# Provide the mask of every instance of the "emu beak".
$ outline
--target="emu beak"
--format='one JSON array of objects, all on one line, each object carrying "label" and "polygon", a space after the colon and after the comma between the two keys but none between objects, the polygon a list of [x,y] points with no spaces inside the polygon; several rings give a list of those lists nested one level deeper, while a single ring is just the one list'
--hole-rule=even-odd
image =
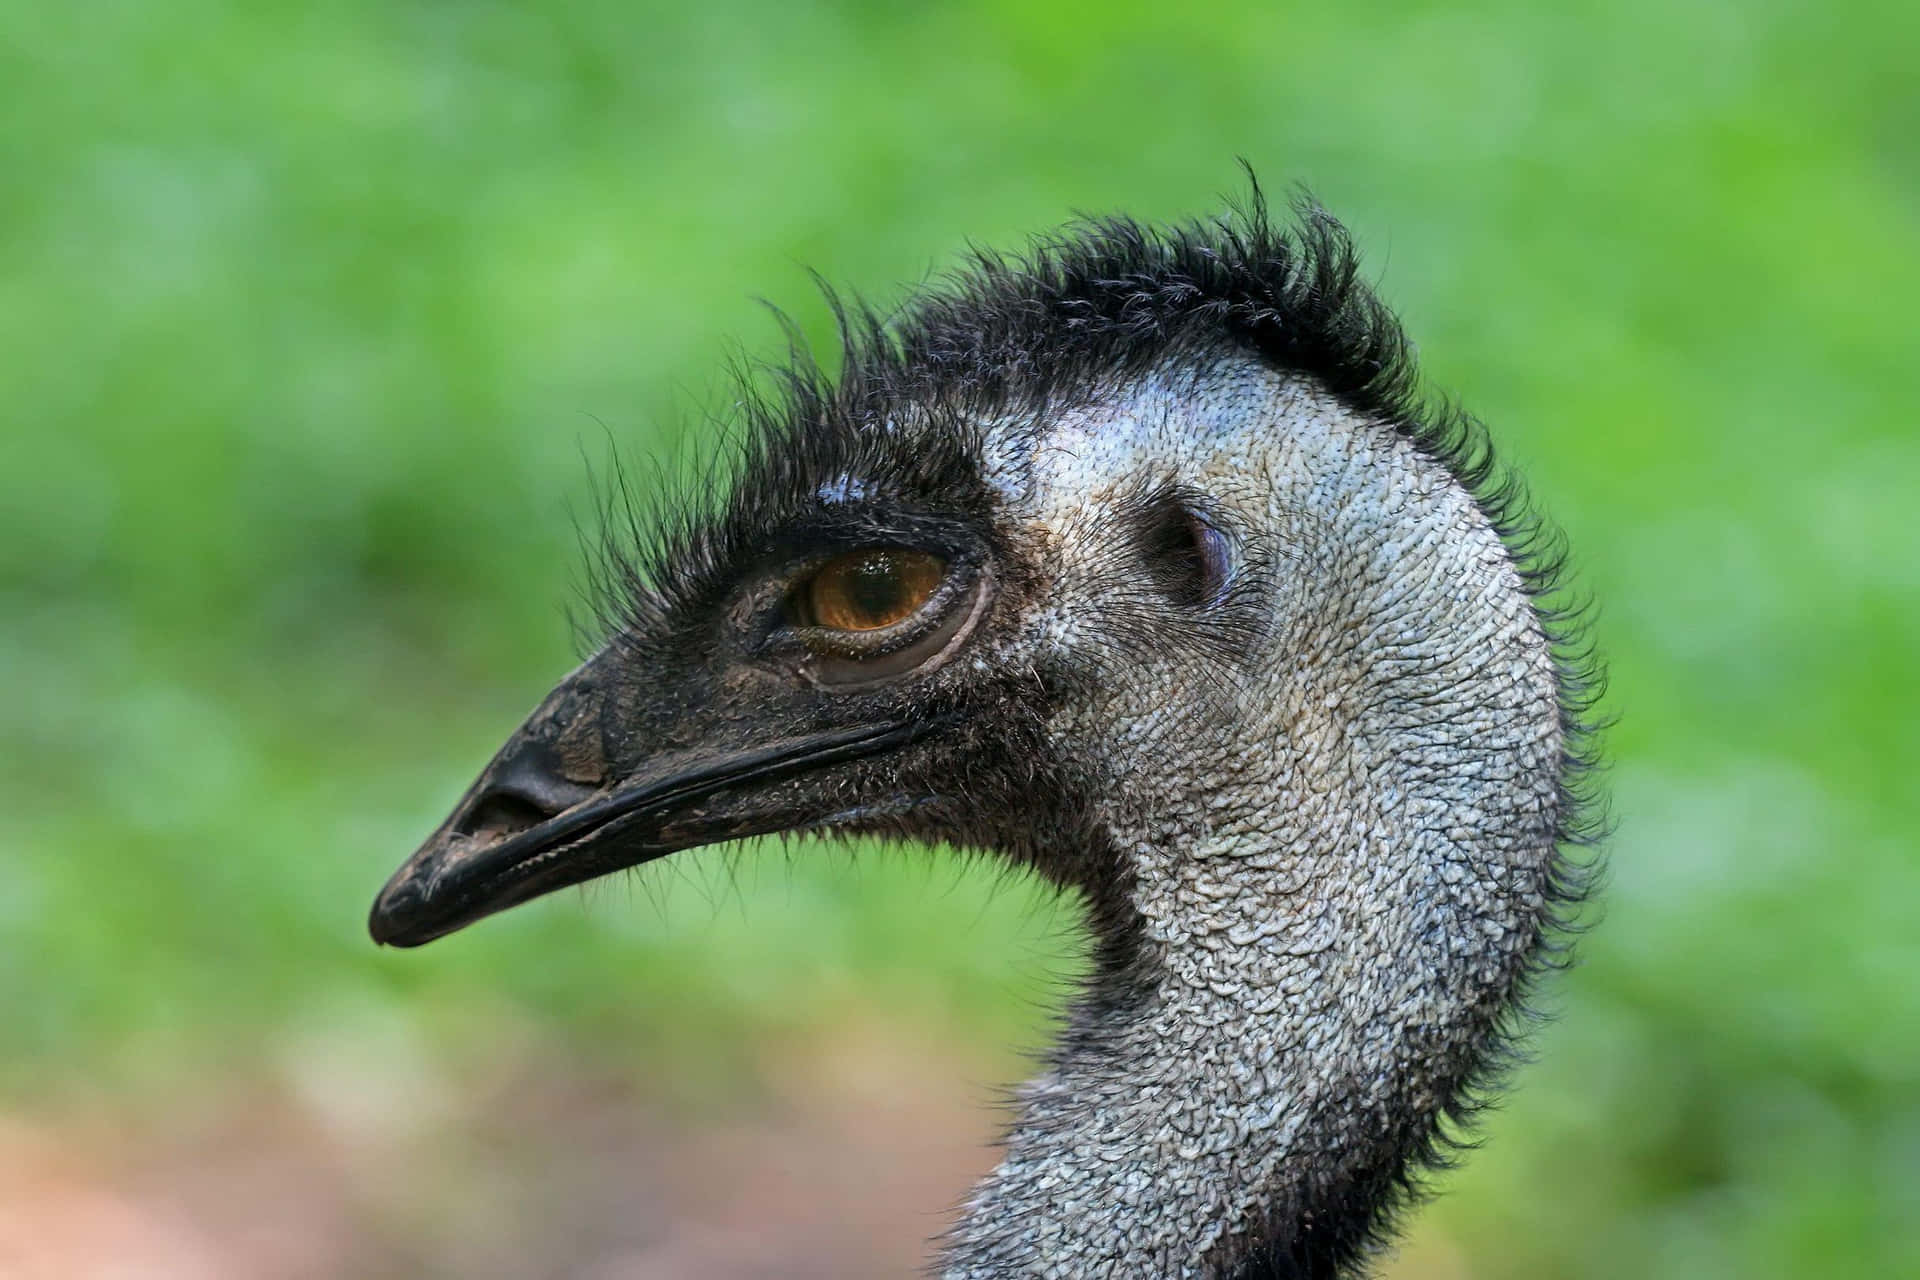
[{"label": "emu beak", "polygon": [[[447,819],[391,877],[374,902],[368,928],[376,943],[415,947],[533,898],[690,847],[804,825],[809,816],[793,802],[738,804],[773,782],[893,749],[916,735],[911,723],[871,723],[738,747],[647,752],[631,767],[614,768],[621,736],[608,686],[595,658],[564,680],[503,746]],[[700,739],[695,725],[681,723],[667,736],[677,742]],[[679,711],[682,722],[700,719],[698,707]]]}]

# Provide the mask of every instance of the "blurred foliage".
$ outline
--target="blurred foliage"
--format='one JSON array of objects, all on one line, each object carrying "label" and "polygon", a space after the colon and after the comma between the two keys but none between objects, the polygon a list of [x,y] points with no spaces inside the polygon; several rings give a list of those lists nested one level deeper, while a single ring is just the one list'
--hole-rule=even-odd
[{"label": "blurred foliage", "polygon": [[729,353],[778,348],[761,294],[827,332],[804,267],[883,299],[945,265],[969,238],[1006,246],[1080,208],[1169,217],[1216,207],[1244,155],[1272,187],[1302,181],[1353,225],[1435,380],[1482,414],[1570,534],[1613,669],[1615,843],[1604,920],[1551,1000],[1565,1013],[1434,1216],[1485,1276],[1883,1276],[1920,1273],[1920,872],[1910,831],[1920,754],[1920,442],[1912,299],[1920,295],[1920,11],[1905,1],[1319,6],[715,4],[352,2],[0,4],[0,754],[0,1092],[25,1105],[163,1091],[370,1025],[477,1052],[500,1002],[585,1052],[723,1081],[742,1044],[856,1008],[908,1009],[962,1039],[1032,1038],[1073,953],[1070,916],[1033,889],[944,861],[745,852],[611,889],[529,907],[421,954],[379,954],[360,929],[369,895],[573,654],[562,607],[578,585],[575,520],[606,457],[684,456],[725,407]]}]

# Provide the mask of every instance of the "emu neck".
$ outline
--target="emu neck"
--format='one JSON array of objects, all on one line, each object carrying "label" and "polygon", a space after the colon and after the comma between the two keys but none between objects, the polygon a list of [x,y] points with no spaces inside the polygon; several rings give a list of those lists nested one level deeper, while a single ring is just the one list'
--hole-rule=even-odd
[{"label": "emu neck", "polygon": [[1435,1047],[1419,1028],[1380,1014],[1379,1003],[1421,1003],[1420,997],[1343,938],[1373,932],[1344,902],[1315,888],[1330,872],[1350,881],[1363,879],[1372,854],[1364,840],[1297,858],[1283,847],[1224,863],[1216,853],[1234,834],[1222,831],[1206,849],[1163,844],[1138,847],[1134,936],[1102,949],[1129,962],[1103,971],[1075,1011],[1051,1068],[1024,1086],[1003,1162],[976,1191],[945,1259],[947,1277],[1330,1276],[1367,1236],[1422,1121],[1452,1088],[1421,1065]]},{"label": "emu neck", "polygon": [[1117,883],[1086,873],[1103,925],[1102,965],[1046,1071],[1024,1087],[1003,1162],[975,1191],[942,1259],[948,1278],[1338,1276],[1378,1235],[1442,1115],[1482,1063],[1545,920],[1557,817],[1560,735],[1552,659],[1531,603],[1494,528],[1452,476],[1385,425],[1357,417],[1310,386],[1226,361],[1192,376],[1151,382],[1120,406],[1066,418],[1005,491],[1055,551],[1054,633],[1149,632],[1163,624],[1102,615],[1128,606],[1105,567],[1125,561],[1099,478],[1132,452],[1212,497],[1269,569],[1259,626],[1237,654],[1196,671],[1190,651],[1128,651],[1053,726],[1063,756],[1099,762],[1098,826],[1079,865],[1120,865]]}]

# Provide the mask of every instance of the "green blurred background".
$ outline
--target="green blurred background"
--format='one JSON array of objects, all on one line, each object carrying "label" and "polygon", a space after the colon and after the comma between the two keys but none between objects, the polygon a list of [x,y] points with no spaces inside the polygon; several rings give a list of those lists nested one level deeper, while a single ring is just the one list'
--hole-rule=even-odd
[{"label": "green blurred background", "polygon": [[927,857],[744,850],[531,906],[420,953],[377,952],[361,927],[370,895],[575,652],[563,609],[581,580],[574,524],[608,458],[686,457],[727,401],[727,361],[779,349],[763,296],[828,331],[806,267],[883,300],[950,264],[968,239],[1006,247],[1080,209],[1172,217],[1218,208],[1245,156],[1273,189],[1303,181],[1353,226],[1435,381],[1482,414],[1570,535],[1614,677],[1612,886],[1533,1065],[1387,1271],[1396,1277],[1920,1276],[1920,871],[1911,834],[1920,757],[1920,466],[1913,300],[1920,295],[1920,12],[1910,2],[1251,5],[514,4],[425,0],[0,4],[0,1274],[738,1276],[903,1274],[987,1153],[992,1085],[1018,1078],[1078,962],[1074,915],[1032,888]]}]

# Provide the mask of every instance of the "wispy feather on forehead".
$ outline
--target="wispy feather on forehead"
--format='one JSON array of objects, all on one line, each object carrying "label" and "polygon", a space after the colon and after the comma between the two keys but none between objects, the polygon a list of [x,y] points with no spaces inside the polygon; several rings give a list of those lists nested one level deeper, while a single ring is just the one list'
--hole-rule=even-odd
[{"label": "wispy feather on forehead", "polygon": [[1440,452],[1455,453],[1456,427],[1426,427],[1412,399],[1415,381],[1404,338],[1393,317],[1358,280],[1358,259],[1343,227],[1317,206],[1301,199],[1291,228],[1275,227],[1257,184],[1241,205],[1216,218],[1155,227],[1124,217],[1083,220],[1010,254],[975,248],[962,267],[905,302],[891,317],[826,290],[840,332],[839,376],[830,375],[791,327],[786,362],[741,380],[737,421],[708,481],[641,523],[652,525],[635,549],[608,562],[629,601],[606,620],[617,626],[708,595],[769,526],[801,516],[825,494],[851,490],[912,503],[964,506],[988,500],[978,476],[980,421],[1034,418],[1098,394],[1116,379],[1136,376],[1184,347],[1196,355],[1226,342],[1254,352],[1277,369],[1308,375],[1357,409],[1391,419]]}]

